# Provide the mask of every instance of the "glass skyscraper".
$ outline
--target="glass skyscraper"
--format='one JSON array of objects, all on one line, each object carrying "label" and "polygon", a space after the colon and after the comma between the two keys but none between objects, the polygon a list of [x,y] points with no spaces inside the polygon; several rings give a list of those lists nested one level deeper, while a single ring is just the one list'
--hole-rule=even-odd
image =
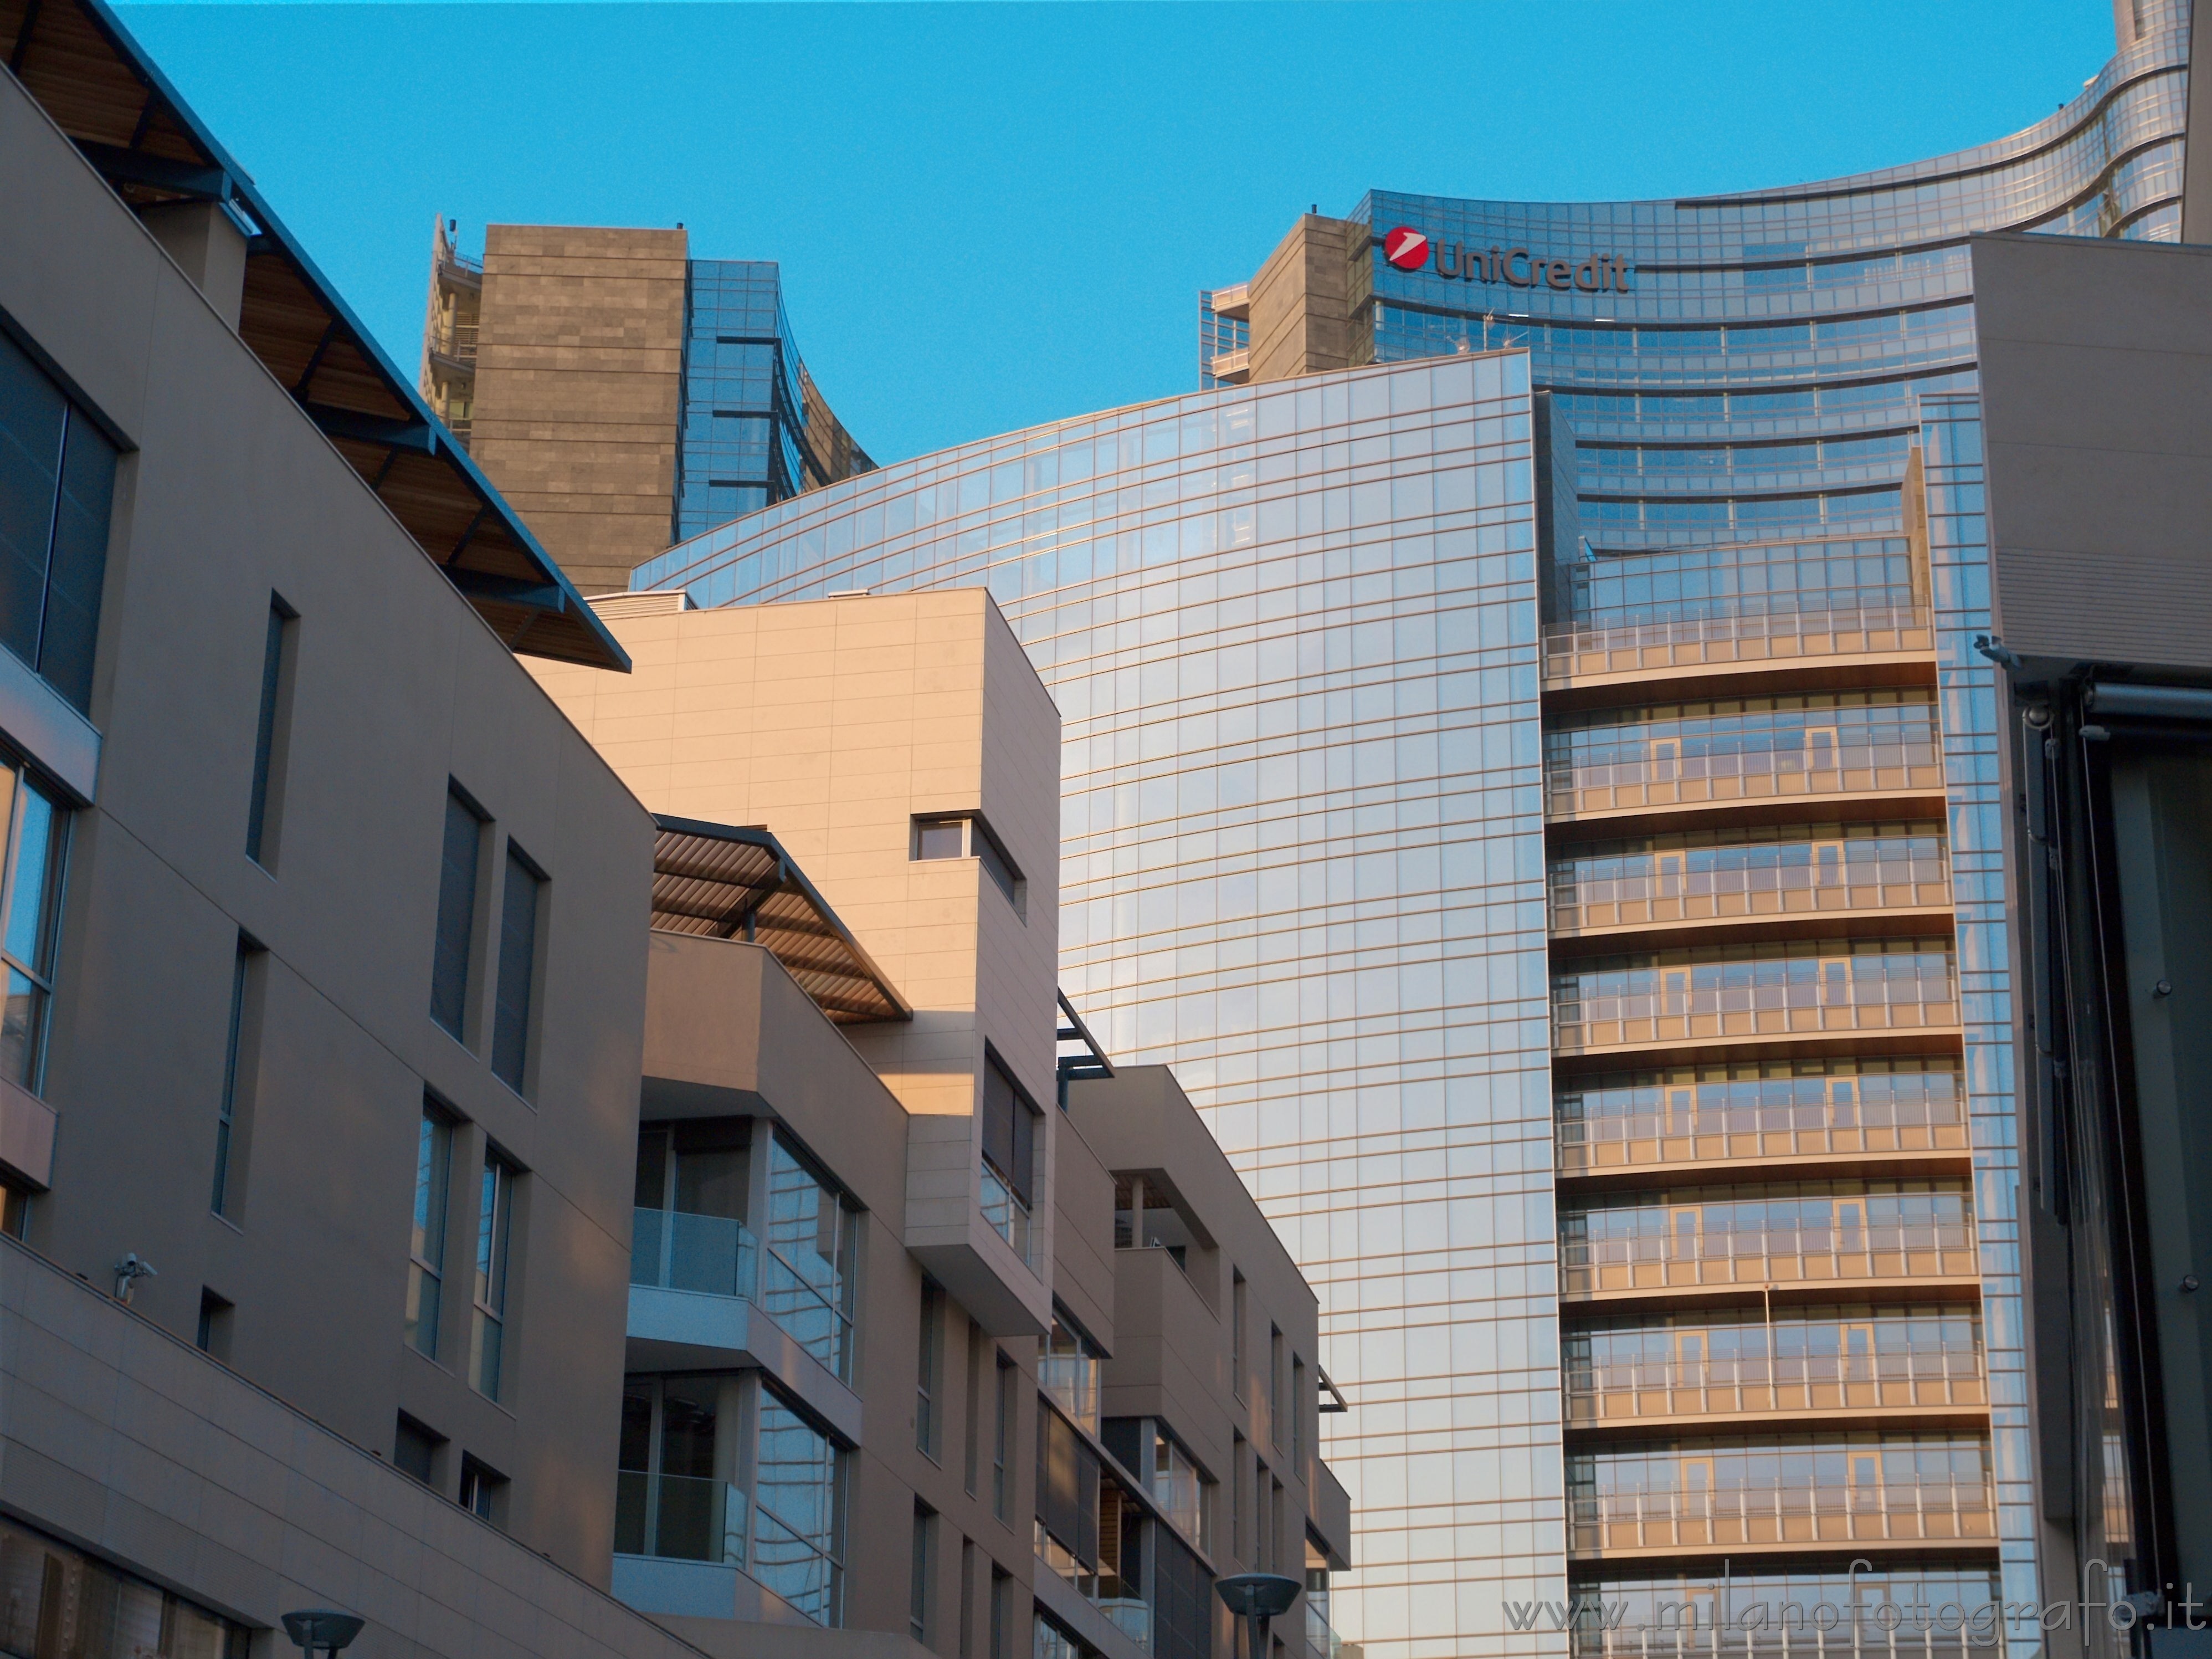
[{"label": "glass skyscraper", "polygon": [[2178,239],[2185,100],[2186,5],[2124,5],[2119,55],[2054,117],[1980,149],[1851,179],[1723,198],[1525,205],[1370,193],[1353,211],[1347,322],[1362,368],[1314,374],[1222,332],[1220,289],[1201,313],[1205,392],[904,462],[711,532],[640,568],[635,587],[684,586],[702,605],[988,583],[1057,698],[1064,717],[1063,986],[1117,1058],[1172,1063],[1323,1298],[1326,1370],[1353,1403],[1326,1444],[1358,1514],[1356,1571],[1333,1590],[1343,1635],[1391,1658],[2036,1650],[2041,1631],[1999,1608],[2039,1601],[2022,1358],[2012,1038],[1992,672],[1972,642],[1990,628],[1969,235],[1996,230]]}]

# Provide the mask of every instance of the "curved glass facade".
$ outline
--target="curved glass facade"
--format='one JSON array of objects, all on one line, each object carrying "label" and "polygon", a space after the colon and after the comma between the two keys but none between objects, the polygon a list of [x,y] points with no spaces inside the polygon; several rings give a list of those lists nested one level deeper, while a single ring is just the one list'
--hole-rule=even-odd
[{"label": "curved glass facade", "polygon": [[[1811,1531],[1692,1528],[1646,1542],[1584,1526],[1570,1474],[1600,1456],[1565,1419],[1560,1340],[1668,1329],[1679,1218],[1653,1244],[1657,1287],[1562,1286],[1562,1245],[1650,1168],[1639,1200],[1760,1181],[1794,1182],[1838,1240],[1869,1227],[1866,1181],[1880,1157],[1911,1155],[1957,1213],[1899,1226],[1894,1249],[1792,1247],[1848,1381],[1857,1316],[1895,1276],[1978,1324],[1945,1398],[1978,1415],[1942,1454],[1986,1486],[1952,1506],[1942,1571],[2010,1605],[2038,1601],[2019,1299],[2011,1034],[1990,669],[1970,642],[1990,625],[1969,235],[1996,229],[2177,239],[2187,55],[2186,0],[2132,7],[2133,39],[2063,110],[1980,149],[1853,179],[1729,198],[1632,204],[1522,204],[1371,193],[1355,209],[1354,354],[1372,367],[1254,386],[1236,385],[953,449],[841,483],[696,538],[639,568],[635,586],[684,587],[702,605],[987,584],[1052,689],[1064,716],[1062,984],[1120,1059],[1172,1063],[1322,1297],[1323,1364],[1354,1407],[1323,1450],[1352,1492],[1356,1571],[1336,1581],[1332,1616],[1346,1638],[1394,1659],[1565,1654],[1618,1640],[1531,1611],[1535,1599],[1608,1606],[1679,1571],[1842,1577],[1858,1553],[1909,1576],[1856,1520],[1831,1536],[1785,1457],[1760,1491]],[[1716,1481],[1732,1447],[1773,1447],[1814,1428],[1808,1391],[1770,1387],[1737,1425],[1647,1426],[1685,1482]],[[1626,963],[1653,981],[1601,1045],[1561,1049],[1554,988]],[[1565,937],[1547,894],[1575,860],[1619,859],[1631,842],[1643,883]],[[1713,1244],[1698,1209],[1689,1279],[1698,1294],[1758,1309],[1780,1259]],[[1804,848],[1803,881],[1692,882],[1671,849]],[[1853,883],[1875,825],[1910,837],[1911,878]],[[1705,1125],[1707,1096],[1818,1096],[1718,1132]],[[1854,1079],[1942,1084],[1946,1105],[1861,1104]],[[1591,1131],[1602,1091],[1633,1085],[1655,1103],[1638,1125]],[[1880,1398],[1850,1421],[1822,1419],[1822,1445],[1886,1432]],[[1429,238],[1419,270],[1390,263],[1377,236],[1403,224]],[[1892,1512],[1845,1479],[1836,1514]],[[2025,1656],[2041,1638],[2031,1620],[1996,1638]]]}]

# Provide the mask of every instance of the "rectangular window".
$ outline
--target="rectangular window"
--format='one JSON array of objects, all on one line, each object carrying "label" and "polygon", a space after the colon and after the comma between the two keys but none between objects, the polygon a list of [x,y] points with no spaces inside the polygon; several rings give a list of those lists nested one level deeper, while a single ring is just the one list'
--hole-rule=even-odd
[{"label": "rectangular window", "polygon": [[909,1599],[909,1631],[915,1642],[927,1644],[928,1638],[928,1612],[935,1515],[927,1505],[916,1500],[912,1524]]},{"label": "rectangular window", "polygon": [[398,1415],[394,1442],[393,1467],[425,1485],[435,1486],[438,1452],[444,1443],[444,1438],[403,1412]]},{"label": "rectangular window", "polygon": [[934,861],[974,857],[1019,915],[1025,910],[1025,881],[992,830],[980,817],[947,816],[915,819],[909,856],[914,861]]},{"label": "rectangular window", "polygon": [[1247,1397],[1245,1334],[1248,1319],[1248,1288],[1244,1275],[1232,1268],[1231,1346],[1231,1382],[1235,1397],[1241,1401]]},{"label": "rectangular window", "polygon": [[211,1290],[203,1286],[196,1340],[197,1346],[215,1358],[227,1363],[230,1356],[234,1304]]},{"label": "rectangular window", "polygon": [[0,756],[0,796],[8,797],[9,838],[6,844],[5,920],[0,926],[0,964],[6,975],[5,1006],[0,1008],[0,1074],[36,1093],[40,1085],[45,1040],[53,985],[54,957],[70,816],[57,797],[21,766]]},{"label": "rectangular window", "polygon": [[0,641],[82,714],[88,711],[118,451],[94,423],[13,341],[0,334]]},{"label": "rectangular window", "polygon": [[420,1121],[405,1323],[406,1341],[427,1357],[435,1358],[438,1352],[452,1131],[452,1120],[427,1103]]},{"label": "rectangular window", "polygon": [[1288,1412],[1288,1443],[1294,1468],[1303,1468],[1304,1438],[1303,1428],[1310,1393],[1304,1361],[1293,1353],[1291,1363],[1291,1383]]},{"label": "rectangular window", "polygon": [[482,1176],[471,1350],[471,1383],[478,1392],[495,1401],[500,1397],[502,1380],[502,1360],[514,1171],[488,1147]]},{"label": "rectangular window", "polygon": [[1250,1558],[1255,1571],[1267,1572],[1273,1571],[1273,1516],[1270,1505],[1272,1479],[1268,1466],[1263,1462],[1255,1462],[1254,1481],[1254,1537]]},{"label": "rectangular window", "polygon": [[917,1356],[915,1435],[917,1449],[934,1461],[938,1455],[938,1404],[941,1391],[941,1353],[945,1297],[936,1282],[925,1278],[921,1288]]},{"label": "rectangular window", "polygon": [[241,933],[236,942],[227,1032],[224,1073],[219,1103],[211,1209],[215,1214],[234,1219],[240,1204],[244,1152],[241,1115],[242,1099],[250,1091],[250,1067],[242,1064],[242,1039],[246,1025],[246,1009],[255,973],[265,954],[249,937]]},{"label": "rectangular window", "polygon": [[279,596],[271,595],[265,638],[246,841],[247,856],[265,868],[274,867],[276,838],[276,816],[282,795],[284,743],[289,722],[285,719],[287,647],[295,615]]},{"label": "rectangular window", "polygon": [[994,1563],[991,1573],[988,1613],[989,1659],[1011,1659],[1012,1582],[1010,1575]]},{"label": "rectangular window", "polygon": [[504,1526],[506,1493],[508,1484],[507,1479],[471,1456],[464,1455],[458,1499],[462,1507],[489,1523]]},{"label": "rectangular window", "polygon": [[846,1459],[837,1445],[768,1388],[759,1393],[752,1575],[818,1624],[833,1626],[841,1621]]},{"label": "rectangular window", "polygon": [[1011,1450],[1014,1430],[1016,1368],[1002,1352],[996,1355],[994,1419],[992,1479],[993,1512],[1002,1521],[1008,1520],[1011,1513]]},{"label": "rectangular window", "polygon": [[1284,1421],[1283,1389],[1285,1376],[1285,1343],[1279,1328],[1270,1324],[1267,1391],[1269,1443],[1279,1449],[1287,1443],[1286,1425]]},{"label": "rectangular window", "polygon": [[857,1307],[860,1213],[805,1155],[778,1133],[770,1139],[766,1249],[761,1261],[762,1307],[777,1323],[841,1381],[851,1382],[854,1356],[854,1322]]},{"label": "rectangular window", "polygon": [[973,1541],[963,1537],[961,1549],[959,1599],[959,1659],[975,1659],[975,1625],[976,1547]]},{"label": "rectangular window", "polygon": [[466,1042],[467,1004],[472,957],[482,818],[458,792],[449,787],[445,810],[431,1005],[432,1018],[458,1040]]},{"label": "rectangular window", "polygon": [[983,1085],[981,1187],[981,1204],[987,1220],[1026,1262],[1029,1257],[1039,1110],[994,1056],[987,1054]]},{"label": "rectangular window", "polygon": [[978,1490],[981,1424],[981,1404],[983,1374],[987,1353],[983,1332],[971,1319],[968,1325],[963,1453],[964,1490],[969,1497],[976,1496]]},{"label": "rectangular window", "polygon": [[1231,1510],[1230,1535],[1228,1543],[1231,1554],[1249,1561],[1249,1546],[1251,1534],[1248,1523],[1245,1499],[1246,1480],[1246,1443],[1243,1434],[1232,1432],[1232,1453],[1229,1476]]},{"label": "rectangular window", "polygon": [[520,852],[510,843],[507,856],[501,933],[492,1060],[493,1073],[520,1095],[525,1089],[542,878]]}]

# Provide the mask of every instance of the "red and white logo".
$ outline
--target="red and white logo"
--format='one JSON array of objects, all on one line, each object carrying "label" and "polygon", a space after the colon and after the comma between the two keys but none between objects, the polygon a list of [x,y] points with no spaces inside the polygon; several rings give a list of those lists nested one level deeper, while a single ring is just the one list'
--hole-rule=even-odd
[{"label": "red and white logo", "polygon": [[1420,270],[1429,260],[1431,248],[1430,239],[1425,234],[1408,227],[1400,226],[1388,232],[1382,240],[1383,252],[1389,264],[1401,270],[1413,271]]}]

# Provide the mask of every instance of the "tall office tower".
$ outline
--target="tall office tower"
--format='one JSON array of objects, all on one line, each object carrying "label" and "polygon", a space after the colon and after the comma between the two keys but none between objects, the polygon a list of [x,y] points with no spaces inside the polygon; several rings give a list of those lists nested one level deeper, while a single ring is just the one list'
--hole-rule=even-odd
[{"label": "tall office tower", "polygon": [[480,261],[462,255],[450,220],[435,226],[420,380],[424,397],[586,593],[623,589],[634,566],[678,540],[873,465],[830,409],[799,356],[784,308],[775,262],[691,259],[685,231],[490,225]]},{"label": "tall office tower", "polygon": [[1734,1650],[1890,1649],[1882,1608],[1960,1608],[1944,1627],[1908,1626],[1914,1650],[2039,1647],[2037,1626],[1996,1613],[2039,1597],[2015,1198],[2018,1167],[1993,667],[1971,644],[1991,623],[1972,409],[1978,364],[1969,236],[1992,228],[2173,240],[2182,228],[2186,16],[2125,5],[2119,55],[2049,121],[1983,149],[1854,179],[1707,200],[1553,207],[1370,195],[1350,220],[1306,216],[1246,289],[1245,386],[1214,358],[1215,391],[933,456],[696,538],[637,572],[714,605],[869,586],[992,586],[1065,714],[1063,984],[1115,1052],[1173,1064],[1322,1296],[1326,1365],[1354,1403],[1328,1441],[1358,1510],[1358,1570],[1337,1599],[1346,1635],[1402,1658],[1712,1650],[1723,1620]]}]

